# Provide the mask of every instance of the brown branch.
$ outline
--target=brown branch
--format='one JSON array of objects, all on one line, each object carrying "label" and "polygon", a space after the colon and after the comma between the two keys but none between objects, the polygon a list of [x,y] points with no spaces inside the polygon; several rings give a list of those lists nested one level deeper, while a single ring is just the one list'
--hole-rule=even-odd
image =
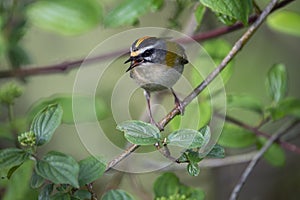
[{"label": "brown branch", "polygon": [[298,120],[297,122],[292,123],[292,125],[285,130],[272,135],[267,141],[264,145],[259,151],[253,158],[249,164],[246,168],[232,192],[230,198],[230,200],[236,200],[242,188],[250,174],[253,170],[256,165],[265,152],[269,149],[272,144],[284,134],[291,130],[293,128],[298,124]]},{"label": "brown branch", "polygon": [[[241,127],[254,133],[255,135],[260,136],[267,138],[269,138],[272,136],[268,134],[259,130],[258,128],[254,127],[251,126],[240,121],[229,116],[226,116],[225,119],[226,121]],[[295,153],[300,154],[300,148],[295,145],[285,141],[281,139],[280,139],[277,141],[279,145],[287,150],[288,150]],[[216,116],[219,116],[217,113]],[[224,117],[222,116],[221,116],[219,117]]]},{"label": "brown branch", "polygon": [[81,59],[73,61],[65,62],[57,64],[44,66],[31,67],[31,68],[26,67],[18,69],[10,70],[5,70],[0,72],[0,78],[19,77],[25,77],[37,75],[48,75],[53,73],[57,73],[66,72],[73,69],[77,68],[84,62],[85,64],[89,64],[101,61],[117,56],[121,54],[125,54],[128,50],[120,50],[105,54],[104,54],[94,57],[85,59]]},{"label": "brown branch", "polygon": [[[276,4],[276,0],[273,0],[265,9],[262,13],[257,19],[234,45],[230,51],[217,68],[210,73],[205,80],[192,91],[182,102],[183,109],[204,90],[221,72],[245,45],[258,28],[263,22],[268,15]],[[119,156],[117,157],[108,164],[106,171],[110,170],[114,166],[125,158],[140,146],[133,144],[128,148]],[[159,127],[164,128],[176,115],[180,114],[178,107],[175,107],[158,123]]]},{"label": "brown branch", "polygon": [[109,171],[112,168],[128,156],[138,148],[139,148],[139,145],[131,144],[133,145],[131,145],[127,148],[119,155],[114,159],[109,162],[106,168],[106,171],[105,172]]},{"label": "brown branch", "polygon": [[[87,65],[89,63],[93,63],[101,61],[121,55],[127,53],[129,49],[123,49],[116,51],[90,58],[84,59],[75,60],[75,61],[64,62],[57,64],[44,66],[30,67],[24,66],[23,68],[10,70],[6,70],[0,71],[0,78],[24,77],[32,76],[37,75],[48,75],[53,73],[57,73],[66,72],[78,68],[84,61]],[[193,42],[194,39],[199,42],[202,41],[215,38],[225,34],[227,34],[239,29],[243,28],[245,26],[241,22],[237,22],[236,24],[229,26],[218,28],[214,30],[202,33],[196,34],[189,39],[179,39],[178,42],[186,43]],[[272,11],[274,11],[280,8],[285,6],[295,0],[284,0],[277,4]],[[251,24],[255,22],[259,15],[254,15],[249,18],[248,23]]]}]

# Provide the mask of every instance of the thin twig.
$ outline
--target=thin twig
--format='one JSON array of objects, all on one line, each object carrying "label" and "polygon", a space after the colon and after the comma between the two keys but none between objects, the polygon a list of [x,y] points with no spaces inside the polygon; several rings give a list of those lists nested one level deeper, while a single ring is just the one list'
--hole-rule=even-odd
[{"label": "thin twig", "polygon": [[[228,156],[224,157],[226,158],[213,158],[205,159],[200,162],[199,163],[199,167],[204,168],[210,168],[221,167],[230,165],[239,164],[251,161],[254,156],[255,154],[256,156],[257,151],[252,151],[250,152],[236,155]],[[147,164],[146,162],[145,165],[149,165],[153,168],[162,169],[159,171],[167,171],[182,170],[186,170],[186,164],[179,164],[181,165],[175,164],[171,165],[167,167],[165,162],[150,162],[150,160]]]},{"label": "thin twig", "polygon": [[[190,93],[182,102],[183,109],[204,90],[221,72],[243,47],[262,23],[275,5],[277,1],[273,0],[266,8],[262,13],[257,19],[234,45],[230,51],[217,68],[209,74],[207,78]],[[108,165],[106,171],[110,170],[114,166],[118,163],[125,158],[139,147],[139,145],[133,145],[128,148],[119,156],[112,160]],[[175,107],[158,123],[159,127],[165,127],[174,117],[180,113],[179,108]]]},{"label": "thin twig", "polygon": [[[7,70],[0,71],[0,78],[24,77],[39,75],[47,75],[55,73],[67,72],[73,69],[77,68],[84,62],[86,64],[98,62],[121,55],[128,53],[128,49],[123,49],[94,57],[90,58],[76,60],[74,61],[64,62],[56,64],[44,66],[39,66],[33,67],[25,66],[19,69]],[[190,39],[179,39],[178,42],[187,43],[192,42],[195,40],[199,42],[218,37],[222,35],[227,34],[239,29],[243,28],[245,26],[241,22],[237,22],[236,24],[229,26],[218,28],[214,30],[209,31],[193,35]],[[280,8],[285,6],[295,0],[284,0],[277,4],[272,11],[274,11]],[[251,24],[257,19],[258,15],[254,15],[249,18],[248,23]]]},{"label": "thin twig", "polygon": [[285,130],[272,135],[267,141],[264,145],[259,151],[253,158],[249,164],[246,168],[232,192],[230,198],[230,200],[236,200],[242,188],[250,174],[251,173],[258,162],[263,155],[276,140],[296,126],[299,123],[297,122],[293,122],[292,125]]},{"label": "thin twig", "polygon": [[97,196],[93,189],[93,183],[88,183],[90,184],[86,184],[86,187],[89,192],[90,192],[91,196],[91,200],[98,200]]},{"label": "thin twig", "polygon": [[140,146],[138,145],[133,144],[131,145],[127,148],[119,155],[114,159],[109,162],[106,168],[106,171],[105,172],[109,171],[111,169],[121,161],[131,154],[133,152]]},{"label": "thin twig", "polygon": [[165,145],[162,146],[162,147],[158,144],[156,145],[155,146],[160,153],[165,157],[171,161],[174,162],[176,162],[176,158],[175,158],[171,156],[169,148]]},{"label": "thin twig", "polygon": [[[241,127],[254,133],[255,135],[260,136],[267,138],[268,138],[272,137],[268,134],[264,132],[259,130],[258,128],[254,127],[251,126],[238,120],[227,115],[225,118],[226,121]],[[300,149],[299,147],[295,145],[285,141],[281,139],[279,139],[278,142],[279,145],[287,150],[288,150],[295,153],[300,154]],[[219,116],[219,115],[220,114],[216,114],[216,116]],[[220,116],[220,117],[224,117],[222,116]]]}]

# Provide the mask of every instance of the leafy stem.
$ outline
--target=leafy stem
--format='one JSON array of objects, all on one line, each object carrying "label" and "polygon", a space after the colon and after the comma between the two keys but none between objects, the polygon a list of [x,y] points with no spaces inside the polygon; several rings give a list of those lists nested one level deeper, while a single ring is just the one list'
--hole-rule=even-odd
[{"label": "leafy stem", "polygon": [[[277,1],[273,0],[268,5],[257,19],[234,45],[230,51],[227,55],[217,67],[194,89],[182,102],[183,109],[204,90],[221,72],[221,71],[225,69],[228,64],[237,54],[245,45],[258,28],[263,22],[275,6]],[[139,145],[133,144],[126,149],[122,154],[118,156],[110,162],[108,164],[106,171],[110,170],[113,167],[129,155],[139,147]],[[160,127],[165,127],[176,115],[180,114],[179,108],[175,107],[158,123]]]}]

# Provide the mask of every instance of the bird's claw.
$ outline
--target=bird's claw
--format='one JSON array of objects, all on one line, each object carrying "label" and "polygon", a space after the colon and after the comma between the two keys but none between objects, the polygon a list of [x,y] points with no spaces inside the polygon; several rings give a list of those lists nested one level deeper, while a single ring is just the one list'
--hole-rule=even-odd
[{"label": "bird's claw", "polygon": [[184,107],[182,101],[181,102],[178,98],[176,102],[175,100],[175,104],[181,115],[184,115],[185,108]]}]

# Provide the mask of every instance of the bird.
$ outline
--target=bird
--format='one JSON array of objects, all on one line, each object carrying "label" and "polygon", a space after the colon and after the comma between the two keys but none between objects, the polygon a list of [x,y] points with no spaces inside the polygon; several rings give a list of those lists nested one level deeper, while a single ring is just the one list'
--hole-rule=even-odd
[{"label": "bird", "polygon": [[172,41],[167,38],[163,38],[148,36],[144,36],[134,41],[130,48],[130,57],[123,63],[125,64],[130,62],[130,65],[126,72],[130,72],[130,77],[135,80],[139,87],[144,88],[144,93],[146,100],[150,119],[150,123],[155,125],[161,130],[163,130],[163,127],[159,127],[159,124],[155,122],[151,110],[150,97],[150,93],[169,89],[174,97],[175,104],[183,116],[184,108],[180,100],[174,91],[172,87],[180,78],[183,72],[184,65],[188,63],[187,57],[185,53],[185,49],[181,45],[176,42]]}]

